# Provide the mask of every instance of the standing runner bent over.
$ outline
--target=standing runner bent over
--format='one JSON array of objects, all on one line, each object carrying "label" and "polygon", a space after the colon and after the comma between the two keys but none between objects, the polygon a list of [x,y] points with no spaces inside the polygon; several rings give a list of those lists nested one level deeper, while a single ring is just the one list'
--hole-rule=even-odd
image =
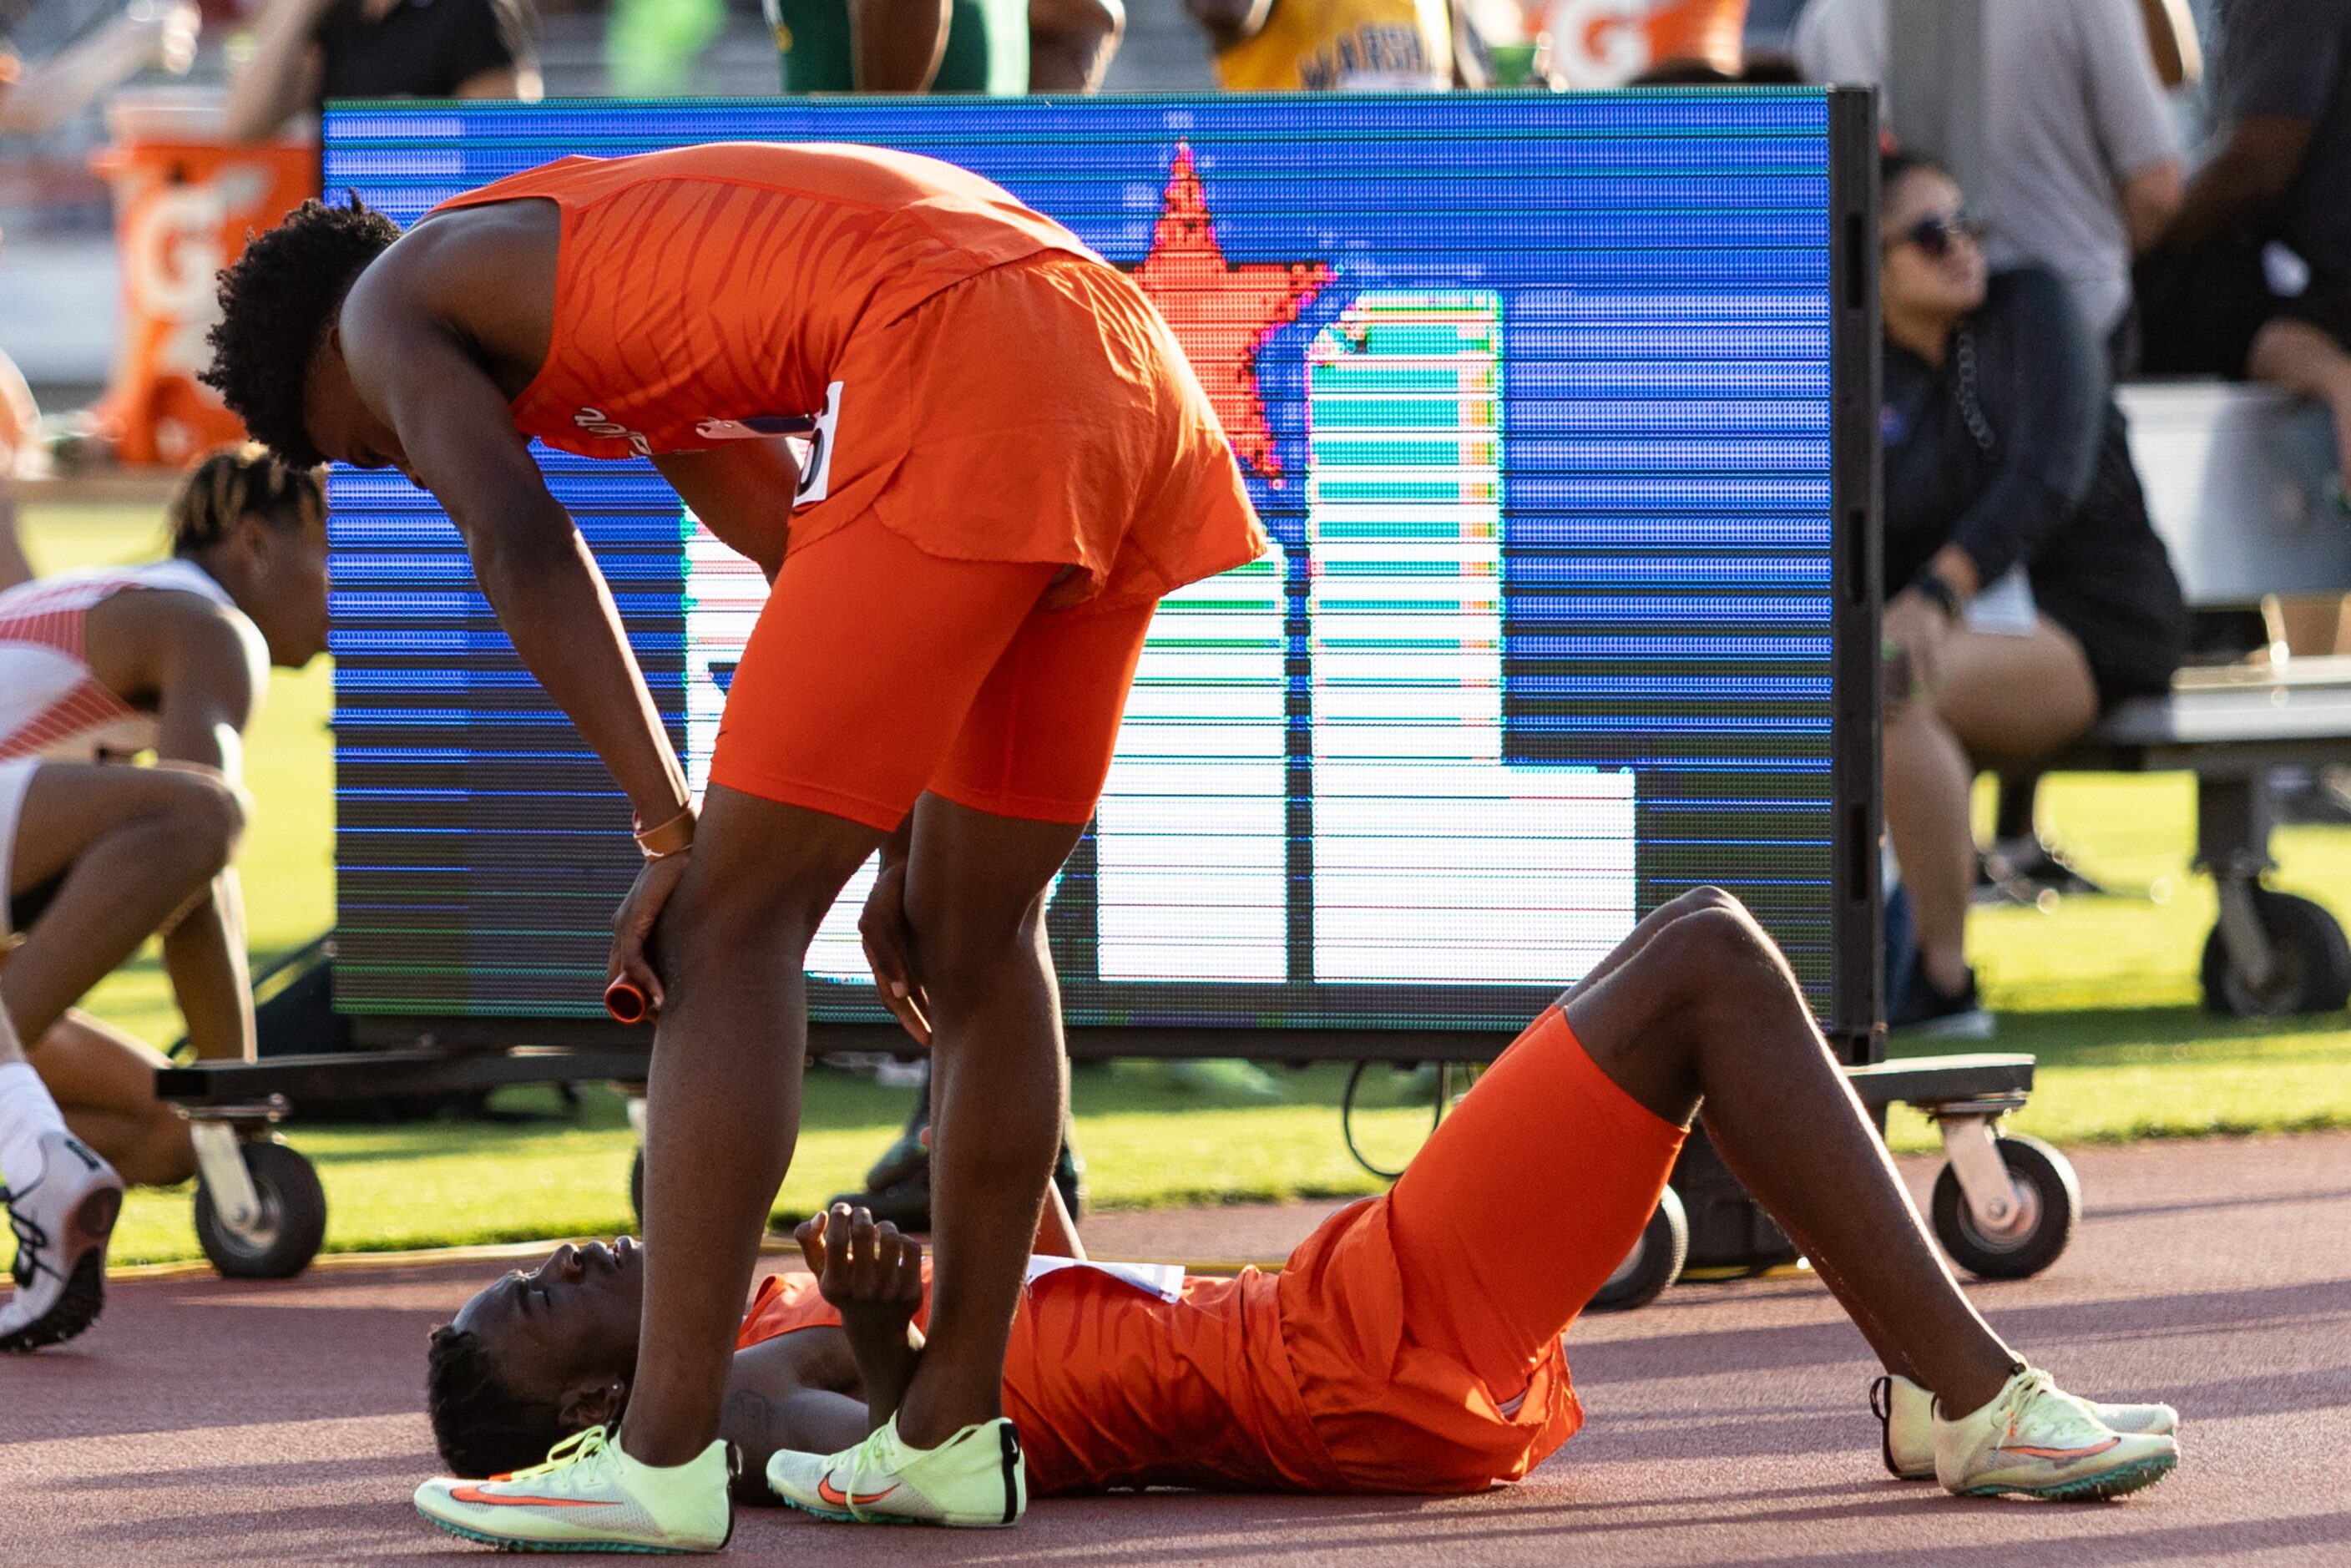
[{"label": "standing runner bent over", "polygon": [[[1253,559],[1265,546],[1216,419],[1165,326],[1137,289],[1067,232],[977,176],[916,156],[849,147],[724,144],[604,161],[571,157],[445,203],[406,235],[365,209],[306,205],[225,273],[213,381],[255,434],[291,459],[396,467],[444,504],[517,653],[611,769],[632,804],[648,862],[617,918],[612,964],[660,1008],[646,1145],[649,1267],[636,1391],[616,1443],[581,1445],[552,1469],[477,1490],[501,1500],[453,1521],[430,1482],[419,1500],[436,1522],[497,1544],[592,1543],[716,1550],[729,1528],[719,1404],[763,1221],[792,1153],[805,1039],[802,957],[820,920],[852,872],[878,848],[883,863],[861,925],[885,1002],[935,1053],[937,1284],[929,1348],[892,1422],[862,1453],[867,1491],[914,1477],[952,1523],[1010,1523],[1024,1505],[1000,1389],[1004,1349],[1066,1099],[1057,988],[1043,934],[1042,896],[1093,810],[1155,601],[1171,589]],[[647,455],[713,532],[775,578],[731,689],[697,833],[683,778],[594,563],[530,457],[525,437],[599,458]],[[813,443],[799,471],[779,435]]]}]

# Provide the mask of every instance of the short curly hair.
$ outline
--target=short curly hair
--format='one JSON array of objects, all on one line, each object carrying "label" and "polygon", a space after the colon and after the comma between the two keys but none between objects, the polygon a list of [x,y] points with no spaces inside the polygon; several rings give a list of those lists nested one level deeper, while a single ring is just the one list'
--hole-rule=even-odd
[{"label": "short curly hair", "polygon": [[556,1404],[522,1396],[501,1377],[479,1335],[447,1324],[433,1329],[429,1347],[427,1413],[441,1456],[457,1476],[475,1478],[511,1472],[543,1462],[552,1448],[570,1434]]},{"label": "short curly hair", "polygon": [[200,379],[217,390],[251,434],[292,468],[311,469],[325,461],[307,433],[303,416],[308,366],[332,317],[358,273],[400,236],[399,226],[353,196],[346,206],[308,200],[275,228],[252,238],[240,259],[219,274],[219,299],[224,317],[208,333],[214,361]]}]

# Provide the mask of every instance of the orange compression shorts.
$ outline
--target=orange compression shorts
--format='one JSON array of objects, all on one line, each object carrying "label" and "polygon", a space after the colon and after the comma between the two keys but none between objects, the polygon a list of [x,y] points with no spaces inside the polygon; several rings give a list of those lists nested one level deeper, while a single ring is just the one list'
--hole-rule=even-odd
[{"label": "orange compression shorts", "polygon": [[1048,611],[1038,606],[1061,569],[1050,563],[949,559],[925,553],[871,515],[789,553],[737,666],[713,755],[711,781],[754,796],[825,812],[887,831],[896,827],[925,790],[992,815],[1077,825],[1090,820],[1111,764],[1126,698],[1155,605],[1148,603]]},{"label": "orange compression shorts", "polygon": [[1279,1283],[1283,1341],[1316,1436],[1347,1490],[1416,1491],[1472,1490],[1519,1479],[1575,1433],[1583,1422],[1560,1338],[1628,1253],[1657,1203],[1685,1134],[1634,1100],[1593,1062],[1556,1006],[1532,1022],[1440,1125],[1388,1195],[1336,1215],[1294,1253]]}]

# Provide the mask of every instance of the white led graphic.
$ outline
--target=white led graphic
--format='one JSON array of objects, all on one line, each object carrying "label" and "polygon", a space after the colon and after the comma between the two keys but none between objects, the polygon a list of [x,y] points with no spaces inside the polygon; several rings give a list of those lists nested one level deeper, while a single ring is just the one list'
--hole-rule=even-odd
[{"label": "white led graphic", "polygon": [[1287,968],[1283,565],[1279,547],[1257,562],[1178,591],[1162,602],[1152,623],[1099,812],[1097,890],[1100,977],[1105,980],[1284,981]]},{"label": "white led graphic", "polygon": [[1566,984],[1579,977],[1635,924],[1634,777],[1630,771],[1509,764],[1502,759],[1501,311],[1494,295],[1365,293],[1315,339],[1309,354],[1312,455],[1309,518],[1314,768],[1313,962],[1318,981]]}]

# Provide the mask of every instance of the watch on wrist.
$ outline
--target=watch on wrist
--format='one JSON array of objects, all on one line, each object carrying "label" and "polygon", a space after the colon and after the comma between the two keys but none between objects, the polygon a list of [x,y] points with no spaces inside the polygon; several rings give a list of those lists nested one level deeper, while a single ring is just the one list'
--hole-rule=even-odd
[{"label": "watch on wrist", "polygon": [[1920,571],[1912,586],[1941,610],[1948,622],[1957,623],[1962,615],[1963,608],[1959,592],[1948,580],[1933,570]]}]

